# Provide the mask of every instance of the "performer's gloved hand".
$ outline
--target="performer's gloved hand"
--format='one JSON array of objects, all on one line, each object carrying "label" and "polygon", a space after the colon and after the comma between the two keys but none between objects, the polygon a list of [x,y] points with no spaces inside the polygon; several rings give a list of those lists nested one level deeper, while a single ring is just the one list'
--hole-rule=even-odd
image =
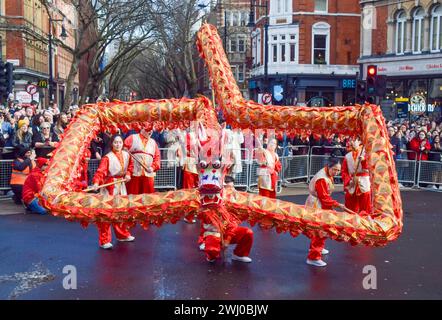
[{"label": "performer's gloved hand", "polygon": [[93,191],[97,191],[98,190],[98,186],[100,185],[96,184],[93,184],[92,187]]},{"label": "performer's gloved hand", "polygon": [[150,168],[147,168],[147,172],[149,173],[153,173],[153,171],[152,167],[148,167]]},{"label": "performer's gloved hand", "polygon": [[131,180],[131,176],[130,175],[126,175],[125,177],[125,181],[127,182]]}]

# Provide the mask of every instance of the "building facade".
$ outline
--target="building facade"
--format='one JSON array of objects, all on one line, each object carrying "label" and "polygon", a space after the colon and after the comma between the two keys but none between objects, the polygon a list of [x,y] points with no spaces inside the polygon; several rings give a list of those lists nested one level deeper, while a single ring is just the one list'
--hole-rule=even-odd
[{"label": "building facade", "polygon": [[[218,0],[212,9],[207,21],[213,24],[217,27],[219,35],[223,41],[223,46],[228,58],[232,71],[242,95],[245,99],[249,99],[248,79],[250,78],[251,64],[250,31],[247,26],[249,20],[250,0]],[[204,64],[198,65],[199,79],[199,90],[210,97],[211,89],[209,83],[208,71],[204,71]]]},{"label": "building facade", "polygon": [[[3,61],[7,61],[13,63],[15,67],[14,73],[15,85],[13,94],[15,99],[22,103],[29,103],[31,99],[38,101],[42,105],[47,105],[51,100],[61,105],[65,94],[64,89],[72,61],[72,49],[75,44],[75,38],[74,28],[77,24],[75,11],[68,1],[58,0],[53,0],[47,10],[39,0],[0,0],[0,24],[1,48]],[[54,20],[64,20],[52,23],[52,73],[54,82],[53,97],[49,97],[47,86],[49,79],[49,53],[48,49],[49,37],[49,13]],[[28,84],[38,85],[38,91],[31,96],[25,91]],[[68,37],[64,40],[60,39],[63,24]]]},{"label": "building facade", "polygon": [[[355,81],[359,68],[357,61],[359,54],[360,32],[360,8],[358,0],[337,1],[326,0],[255,0],[256,5],[253,9],[256,25],[252,32],[252,51],[253,63],[249,88],[252,99],[261,102],[263,94],[272,94],[271,103],[279,105],[336,106],[353,104],[355,99]],[[268,33],[267,42],[265,32],[267,23]],[[266,17],[266,5],[267,3],[268,19]],[[268,54],[266,58],[266,45]]]},{"label": "building facade", "polygon": [[361,1],[363,16],[361,27],[361,57],[359,61],[363,67],[364,77],[368,65],[377,65],[378,74],[386,76],[386,95],[378,98],[385,115],[390,118],[399,117],[405,118],[425,114],[431,116],[440,117],[442,100],[442,0],[417,0],[415,1],[397,2],[390,4],[385,1]]}]

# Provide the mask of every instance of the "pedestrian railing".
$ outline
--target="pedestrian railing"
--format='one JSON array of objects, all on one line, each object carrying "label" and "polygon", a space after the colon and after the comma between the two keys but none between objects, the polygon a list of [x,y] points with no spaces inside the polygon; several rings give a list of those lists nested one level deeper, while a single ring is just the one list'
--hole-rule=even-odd
[{"label": "pedestrian railing", "polygon": [[401,153],[400,158],[396,158],[396,170],[398,175],[398,179],[399,183],[406,185],[413,188],[416,184],[417,170],[418,169],[417,162],[417,152],[409,150],[406,150]]},{"label": "pedestrian railing", "polygon": [[12,164],[13,160],[0,160],[0,190],[10,190],[10,182],[12,170]]},{"label": "pedestrian railing", "polygon": [[[321,169],[325,166],[330,156],[329,154],[343,147],[326,146],[328,147],[317,146],[311,147],[304,145],[298,146],[289,146],[284,149],[280,158],[282,169],[279,173],[277,188],[277,192],[280,193],[283,185],[290,186],[301,182],[309,182],[312,177]],[[434,159],[439,159],[437,153],[430,153],[430,158],[433,161],[417,161],[416,152],[407,150],[402,153],[402,158],[396,159],[396,167],[399,182],[410,187],[426,187],[438,186],[442,191],[442,161],[434,161]],[[246,149],[240,149],[241,161],[241,167],[239,172],[233,173],[235,180],[235,187],[242,188],[250,192],[258,192],[258,171],[259,165],[256,159],[256,153],[257,149],[250,150]],[[164,189],[177,189],[177,175],[179,171],[177,169],[180,165],[177,159],[168,159],[165,157],[161,159],[161,168],[156,172],[155,183],[155,188],[159,190]],[[0,160],[0,191],[5,191],[10,190],[10,181],[13,160]],[[88,169],[89,185],[97,170],[100,162],[96,159],[91,159],[88,164]],[[167,149],[162,149],[161,151],[164,156],[167,154]],[[337,176],[335,179],[339,185],[341,176]],[[343,161],[343,156],[336,156]]]},{"label": "pedestrian railing", "polygon": [[[251,192],[256,193],[259,191],[258,188],[258,173],[259,165],[257,161],[256,156],[258,149],[259,148],[255,148],[254,150],[253,148],[253,159],[249,160],[250,165],[249,166],[249,174],[248,191]],[[283,171],[281,170],[278,175],[278,178],[276,191],[277,193],[281,193],[282,189],[282,185]],[[280,160],[281,162],[281,157]]]},{"label": "pedestrian railing", "polygon": [[439,186],[439,190],[442,190],[442,162],[440,161],[440,153],[430,152],[429,155],[429,159],[435,159],[433,158],[439,159],[439,161],[419,161],[419,166],[417,184],[420,187],[425,187],[423,188],[429,187],[438,188],[435,186]]},{"label": "pedestrian railing", "polygon": [[[330,154],[334,151],[341,151],[343,147],[325,146],[327,147],[319,146],[312,146],[310,149],[310,156],[308,176],[308,181],[319,171],[328,163],[328,159],[330,158]],[[335,180],[338,184],[342,184],[342,179],[341,175],[335,176]],[[342,162],[345,156],[334,156]],[[325,149],[323,148],[327,148],[328,152],[326,154],[322,154]]]},{"label": "pedestrian railing", "polygon": [[309,177],[309,159],[310,147],[305,145],[300,145],[296,146],[290,146],[286,147],[282,158],[281,156],[283,185],[288,186],[296,184],[302,182],[307,182]]}]

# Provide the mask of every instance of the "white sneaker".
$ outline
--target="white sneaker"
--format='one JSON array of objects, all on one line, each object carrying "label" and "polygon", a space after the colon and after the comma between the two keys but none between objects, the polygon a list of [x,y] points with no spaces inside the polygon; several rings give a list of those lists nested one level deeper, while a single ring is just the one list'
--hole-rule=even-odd
[{"label": "white sneaker", "polygon": [[106,243],[100,246],[102,249],[107,249],[105,250],[109,249],[112,249],[113,247],[112,243]]},{"label": "white sneaker", "polygon": [[252,262],[252,259],[250,257],[244,256],[245,257],[236,256],[234,253],[232,256],[232,260],[235,260],[243,262],[248,263]]},{"label": "white sneaker", "polygon": [[329,250],[328,250],[324,248],[323,248],[321,252],[322,255],[326,255],[329,254]]},{"label": "white sneaker", "polygon": [[124,239],[117,239],[118,241],[125,242],[131,242],[135,240],[135,237],[134,236],[130,236]]},{"label": "white sneaker", "polygon": [[439,189],[435,186],[437,185],[432,185],[431,189],[436,190],[437,190]]},{"label": "white sneaker", "polygon": [[402,183],[398,183],[399,188],[405,188],[403,184]]},{"label": "white sneaker", "polygon": [[205,249],[205,243],[203,243],[199,245],[199,250],[204,251]]},{"label": "white sneaker", "polygon": [[307,259],[306,262],[307,264],[320,267],[324,267],[328,264],[326,263],[322,260],[313,260]]}]

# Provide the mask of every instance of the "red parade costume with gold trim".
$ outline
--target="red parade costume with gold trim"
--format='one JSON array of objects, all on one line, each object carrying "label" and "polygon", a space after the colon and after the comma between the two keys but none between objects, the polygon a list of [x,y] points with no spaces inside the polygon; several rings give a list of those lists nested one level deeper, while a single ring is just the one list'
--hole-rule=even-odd
[{"label": "red parade costume with gold trim", "polygon": [[[154,193],[155,191],[154,186],[155,172],[159,170],[161,165],[161,159],[159,149],[155,140],[149,137],[145,137],[142,133],[131,135],[125,139],[124,146],[132,155],[136,159],[132,159],[133,163],[133,172],[131,180],[127,184],[127,190],[128,194],[135,194]],[[145,170],[152,167],[152,172],[150,173]]]},{"label": "red parade costume with gold trim", "polygon": [[367,214],[371,214],[371,187],[369,171],[369,167],[366,159],[365,158],[365,154],[362,154],[362,159],[359,164],[355,179],[357,184],[353,185],[351,183],[354,176],[356,164],[358,163],[358,158],[361,154],[362,147],[360,147],[351,151],[345,155],[342,165],[342,178],[344,186],[345,196],[345,206],[351,210],[358,213],[363,211]]},{"label": "red parade costume with gold trim", "polygon": [[[117,152],[111,151],[101,159],[100,165],[95,174],[93,180],[93,184],[97,184],[100,185],[110,183],[124,178],[128,175],[131,176],[133,172],[133,163],[128,152],[124,151]],[[110,243],[112,239],[111,228],[111,223],[105,222],[98,222],[96,223],[99,233],[99,245],[101,246],[107,243]],[[123,182],[100,189],[100,193],[104,195],[127,195],[126,183]],[[112,226],[116,235],[117,239],[125,239],[131,236],[131,235],[126,224],[122,223],[112,223]]]}]

